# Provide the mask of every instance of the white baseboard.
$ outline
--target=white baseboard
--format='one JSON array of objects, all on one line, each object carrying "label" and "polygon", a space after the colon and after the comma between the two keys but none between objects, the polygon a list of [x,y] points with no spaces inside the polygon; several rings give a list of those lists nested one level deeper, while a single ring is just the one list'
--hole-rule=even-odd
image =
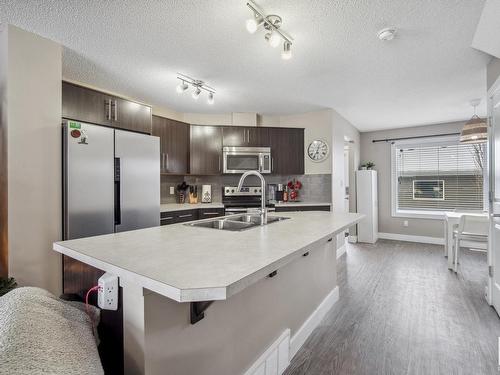
[{"label": "white baseboard", "polygon": [[357,239],[357,235],[349,235],[348,238],[348,242],[351,243],[357,243],[358,237]]},{"label": "white baseboard", "polygon": [[336,252],[336,257],[337,259],[341,257],[342,255],[346,253],[346,246],[344,243],[344,245],[337,249]]},{"label": "white baseboard", "polygon": [[290,347],[290,329],[287,328],[280,336],[278,339],[273,342],[270,346],[252,365],[243,375],[268,375],[277,374],[281,375],[289,365],[290,361],[289,349]]},{"label": "white baseboard", "polygon": [[302,325],[299,329],[293,336],[290,341],[290,360],[293,358],[305,342],[314,329],[318,326],[326,314],[339,299],[339,289],[337,285],[324,299],[321,303]]},{"label": "white baseboard", "polygon": [[431,244],[444,245],[444,238],[431,237],[425,236],[420,236],[408,235],[392,233],[385,233],[379,232],[378,235],[379,239],[384,239],[401,241],[412,242]]}]

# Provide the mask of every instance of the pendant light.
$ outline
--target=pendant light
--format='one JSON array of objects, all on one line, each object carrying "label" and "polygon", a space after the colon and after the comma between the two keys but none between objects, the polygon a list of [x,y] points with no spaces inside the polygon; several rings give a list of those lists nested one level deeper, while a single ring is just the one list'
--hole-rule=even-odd
[{"label": "pendant light", "polygon": [[483,119],[476,115],[476,108],[480,103],[480,98],[472,101],[470,105],[474,107],[474,114],[470,120],[465,124],[461,132],[460,137],[460,143],[482,143],[487,141],[488,135],[488,128],[486,119]]}]

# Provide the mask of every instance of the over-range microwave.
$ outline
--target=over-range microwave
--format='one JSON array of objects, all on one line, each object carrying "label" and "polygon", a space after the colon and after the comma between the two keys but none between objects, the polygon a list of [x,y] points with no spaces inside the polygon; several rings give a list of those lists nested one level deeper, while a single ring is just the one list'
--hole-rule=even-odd
[{"label": "over-range microwave", "polygon": [[267,175],[272,172],[271,148],[267,147],[223,147],[223,173],[228,174],[240,174],[251,170],[255,170]]}]

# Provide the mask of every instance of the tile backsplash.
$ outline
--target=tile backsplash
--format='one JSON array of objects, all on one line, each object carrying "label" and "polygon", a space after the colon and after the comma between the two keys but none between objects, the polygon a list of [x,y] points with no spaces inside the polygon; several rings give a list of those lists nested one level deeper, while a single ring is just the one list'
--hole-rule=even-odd
[{"label": "tile backsplash", "polygon": [[[177,198],[176,194],[170,194],[170,187],[175,187],[183,181],[190,185],[197,185],[201,193],[201,185],[206,184],[212,185],[212,202],[222,202],[222,186],[237,186],[240,175],[204,176],[174,176],[162,175],[161,180],[161,203],[176,203]],[[265,176],[266,183],[275,184],[281,183],[285,184],[294,178],[298,180],[303,184],[302,188],[299,192],[299,200],[307,202],[331,202],[332,184],[331,180],[332,174],[316,174],[314,175],[297,175],[283,176],[271,175]],[[245,181],[245,185],[260,186],[260,182],[258,178],[251,176]]]}]

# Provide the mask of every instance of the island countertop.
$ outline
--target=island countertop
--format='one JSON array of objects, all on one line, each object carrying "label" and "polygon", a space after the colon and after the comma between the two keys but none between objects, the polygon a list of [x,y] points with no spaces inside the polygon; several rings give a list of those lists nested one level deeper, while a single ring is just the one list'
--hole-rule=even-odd
[{"label": "island countertop", "polygon": [[269,216],[284,216],[290,219],[238,232],[187,226],[183,224],[177,224],[53,243],[53,249],[56,251],[160,294],[179,302],[209,301],[226,299],[310,250],[314,250],[315,246],[330,239],[334,235],[359,222],[364,216],[360,214],[350,213],[310,212],[287,212],[282,215],[274,214]]}]

